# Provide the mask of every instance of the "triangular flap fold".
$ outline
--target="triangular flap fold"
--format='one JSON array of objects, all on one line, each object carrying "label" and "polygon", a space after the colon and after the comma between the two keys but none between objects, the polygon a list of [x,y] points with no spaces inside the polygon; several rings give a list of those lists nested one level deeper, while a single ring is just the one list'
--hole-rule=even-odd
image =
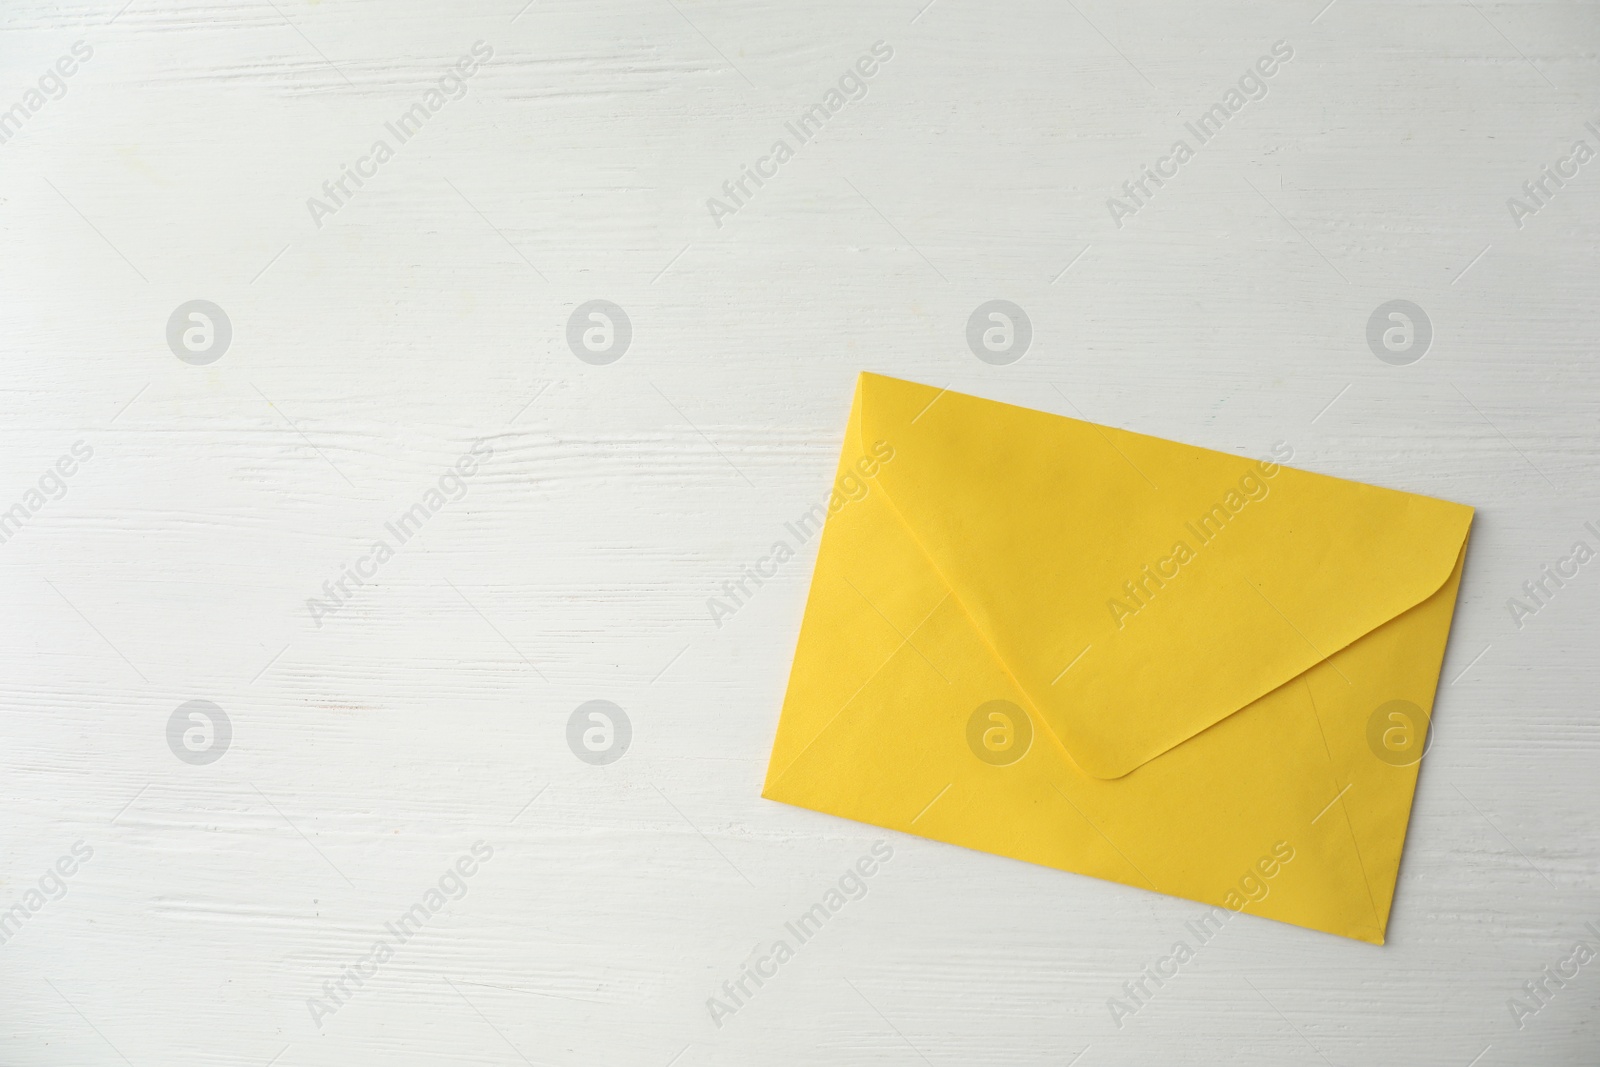
[{"label": "triangular flap fold", "polygon": [[1276,459],[1254,460],[878,375],[861,375],[856,405],[861,439],[888,442],[897,457],[879,473],[878,483],[963,608],[1078,765],[1096,778],[1119,778],[1282,685],[1437,591],[1451,575],[1468,531],[1471,507],[1289,468]]}]

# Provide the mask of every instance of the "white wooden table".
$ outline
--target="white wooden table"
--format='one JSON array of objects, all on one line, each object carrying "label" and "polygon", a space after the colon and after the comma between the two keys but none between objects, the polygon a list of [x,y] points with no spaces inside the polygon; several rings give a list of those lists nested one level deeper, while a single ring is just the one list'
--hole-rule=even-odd
[{"label": "white wooden table", "polygon": [[[818,3],[270,0],[11,3],[0,17],[0,319],[5,357],[0,889],[0,1062],[9,1065],[621,1064],[647,1067],[770,1064],[1595,1064],[1600,963],[1583,967],[1533,1015],[1507,1004],[1600,924],[1598,562],[1528,612],[1507,605],[1581,539],[1596,549],[1598,163],[1573,156],[1574,141],[1600,152],[1600,26],[1593,3],[1299,3]],[[1480,508],[1385,948],[1248,918],[1231,925],[1133,1018],[1114,1024],[1106,1002],[1172,945],[1201,906],[784,808],[758,798],[816,542],[717,626],[706,605],[827,488],[856,372],[866,368],[1254,456],[1288,441],[1298,466],[1467,502]],[[712,1021],[706,1001],[879,840],[894,851],[856,900],[732,1015]],[[1032,330],[1021,359],[981,360],[967,344],[968,316],[990,299],[1020,306]],[[1369,318],[1395,299],[1422,309],[1410,335],[1369,344]],[[616,705],[606,725],[574,710],[595,699]]]}]

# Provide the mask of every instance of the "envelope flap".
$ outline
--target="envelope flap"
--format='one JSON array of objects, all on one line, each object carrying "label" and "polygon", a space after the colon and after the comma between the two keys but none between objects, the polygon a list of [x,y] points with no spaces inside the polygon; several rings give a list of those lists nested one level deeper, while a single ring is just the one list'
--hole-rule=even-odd
[{"label": "envelope flap", "polygon": [[877,480],[966,612],[1079,766],[1098,778],[1118,778],[1256,700],[1432,594],[1450,577],[1468,530],[1471,507],[1306,472],[877,375],[861,375],[862,439],[887,442],[896,454]]}]

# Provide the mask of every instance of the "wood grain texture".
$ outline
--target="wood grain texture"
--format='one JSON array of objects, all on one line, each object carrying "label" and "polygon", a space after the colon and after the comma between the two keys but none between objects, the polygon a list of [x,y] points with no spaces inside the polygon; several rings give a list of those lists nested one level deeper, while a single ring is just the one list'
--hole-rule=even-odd
[{"label": "wood grain texture", "polygon": [[[1596,524],[1599,162],[1588,162],[1518,227],[1506,203],[1581,139],[1600,150],[1600,23],[1585,2],[1184,2],[808,3],[342,0],[9,2],[1,15],[0,109],[24,107],[0,153],[1,512],[82,441],[93,452],[0,548],[6,610],[0,616],[0,912],[25,899],[80,840],[93,854],[0,947],[0,1062],[18,1065],[626,1064],[647,1067],[770,1064],[1595,1064],[1600,963],[1585,968],[1519,1028],[1506,1002],[1600,923],[1599,562],[1517,625],[1505,603]],[[1178,938],[1199,905],[941,846],[758,799],[815,544],[718,628],[705,603],[825,490],[858,369],[875,370],[1243,454],[1291,442],[1297,466],[1459,500],[1480,508],[1385,948],[1247,918],[1232,924],[1133,1018],[1114,1025],[1106,1001]],[[878,839],[896,853],[855,901],[720,1028],[705,1000]],[[1119,228],[1106,205],[1280,39],[1294,57]],[[865,89],[717,226],[706,205],[879,40],[894,49]],[[494,855],[334,1013],[314,1020],[308,1004],[482,840]],[[494,55],[319,226],[307,206],[480,40]],[[478,442],[491,451],[463,488],[326,618],[306,607]],[[966,348],[968,314],[995,297],[1024,307],[1035,337],[1020,362],[991,367]],[[1435,333],[1424,359],[1391,367],[1368,350],[1368,316],[1394,298],[1421,305]],[[567,747],[568,715],[591,698],[617,702],[634,728],[623,759],[590,767]],[[567,348],[567,318],[592,298],[623,306],[634,334],[620,361],[590,366]],[[174,308],[199,298],[226,309],[233,341],[213,364],[180,362],[164,335]],[[196,698],[224,708],[234,735],[222,759],[190,766],[168,748],[168,717]],[[93,50],[55,99],[39,79],[80,40]]]}]

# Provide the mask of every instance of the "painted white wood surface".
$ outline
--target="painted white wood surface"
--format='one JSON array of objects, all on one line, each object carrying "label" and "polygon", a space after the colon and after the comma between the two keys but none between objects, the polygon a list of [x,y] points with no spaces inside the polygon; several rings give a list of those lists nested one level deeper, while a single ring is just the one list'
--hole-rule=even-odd
[{"label": "painted white wood surface", "polygon": [[[1,547],[0,910],[23,901],[77,841],[93,853],[0,947],[0,1062],[17,1065],[674,1064],[1595,1064],[1600,965],[1585,968],[1519,1029],[1506,1002],[1600,922],[1598,563],[1521,621],[1506,602],[1600,521],[1596,488],[1596,161],[1518,221],[1506,203],[1600,124],[1597,9],[1589,3],[1139,2],[728,3],[709,0],[205,3],[9,1],[0,17],[0,108],[23,107],[0,151],[1,500],[31,513]],[[1177,939],[1201,906],[892,834],[763,801],[757,795],[802,608],[815,543],[718,629],[705,604],[826,488],[857,370],[881,371],[1249,455],[1288,440],[1298,466],[1465,501],[1480,509],[1386,947],[1377,948],[1250,918],[1234,923],[1120,1029],[1106,1002]],[[720,1028],[705,1005],[744,960],[880,839],[895,853],[855,901]],[[894,50],[852,101],[718,227],[706,205],[879,40]],[[1294,57],[1119,228],[1106,205],[1279,40]],[[464,488],[334,613],[314,621],[307,605],[477,442],[491,451]],[[314,1021],[308,1003],[481,840],[494,856],[336,1012]],[[494,54],[319,227],[307,205],[480,40]],[[967,315],[996,297],[1024,307],[1035,334],[1021,361],[992,367],[967,350]],[[1424,359],[1394,367],[1368,350],[1368,316],[1394,298],[1421,305],[1435,332]],[[592,698],[624,707],[634,736],[620,761],[591,767],[568,750],[568,715]],[[591,366],[567,348],[567,318],[592,298],[623,306],[634,332],[621,360]],[[233,339],[216,362],[191,366],[167,347],[168,316],[194,298],[225,309]],[[168,748],[168,717],[196,698],[224,708],[233,736],[220,760],[191,766]],[[92,454],[35,513],[27,493],[80,440]],[[60,84],[45,75],[81,40],[93,54]]]}]

